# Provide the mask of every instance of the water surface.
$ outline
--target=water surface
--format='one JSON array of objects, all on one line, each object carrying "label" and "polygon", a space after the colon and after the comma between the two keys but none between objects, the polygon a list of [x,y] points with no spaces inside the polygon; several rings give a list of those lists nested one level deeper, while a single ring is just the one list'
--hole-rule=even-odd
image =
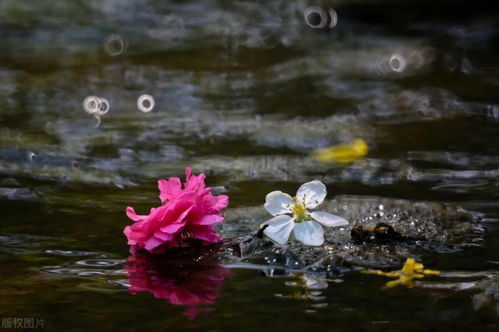
[{"label": "water surface", "polygon": [[[111,329],[204,330],[391,330],[497,330],[498,315],[499,125],[499,28],[497,11],[485,2],[445,1],[356,1],[309,3],[302,1],[59,1],[27,2],[4,0],[0,5],[0,203],[2,214],[0,237],[1,317],[43,317],[47,330]],[[352,245],[347,230],[327,233],[328,246],[313,252],[294,243],[286,250],[268,248],[240,253],[216,247],[166,258],[130,256],[122,230],[129,222],[123,211],[130,204],[141,214],[158,203],[156,179],[182,175],[186,166],[208,175],[208,184],[230,195],[230,207],[220,234],[237,242],[269,217],[262,207],[266,193],[277,189],[293,194],[300,184],[318,178],[328,186],[326,210],[347,217],[353,225],[372,225],[379,221],[390,223],[400,232],[426,239],[419,243],[399,245]],[[443,277],[420,280],[416,287],[381,290],[387,278],[358,273],[364,267],[399,269],[406,257],[415,257],[429,267],[443,272]],[[352,141],[360,136],[369,144],[369,155],[350,164],[321,163],[309,158],[312,150]],[[306,23],[303,13],[312,5],[336,11],[338,22],[316,30],[317,14]],[[95,95],[109,100],[110,111],[98,121],[81,107],[85,97]],[[155,110],[144,114],[137,107],[137,98],[144,93],[155,97]]]}]

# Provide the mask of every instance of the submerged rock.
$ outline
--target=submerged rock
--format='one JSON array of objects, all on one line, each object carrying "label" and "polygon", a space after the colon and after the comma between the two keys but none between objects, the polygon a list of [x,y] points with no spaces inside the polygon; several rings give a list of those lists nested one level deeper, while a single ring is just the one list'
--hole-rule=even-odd
[{"label": "submerged rock", "polygon": [[405,237],[396,231],[395,231],[393,227],[384,223],[379,223],[374,227],[367,227],[359,226],[352,228],[351,232],[352,242],[357,244],[370,243],[376,243],[380,244],[400,242],[417,241],[417,238],[411,238]]},{"label": "submerged rock", "polygon": [[[323,210],[343,217],[350,221],[349,225],[339,228],[325,228],[325,244],[318,247],[310,247],[302,245],[291,236],[288,247],[275,247],[271,241],[258,232],[242,237],[235,237],[226,243],[224,254],[229,261],[237,257],[244,262],[255,263],[286,269],[303,269],[311,271],[337,272],[356,267],[383,268],[398,267],[407,257],[419,257],[423,254],[430,252],[444,253],[457,251],[469,246],[479,246],[483,238],[484,231],[479,222],[478,216],[453,205],[427,202],[416,202],[374,197],[340,196],[320,206]],[[227,222],[223,231],[229,234],[237,234],[239,229],[258,229],[258,225],[271,217],[259,206],[227,210]],[[374,229],[383,227],[388,231],[379,234],[373,242],[367,237],[364,242],[358,235],[359,230]]]}]

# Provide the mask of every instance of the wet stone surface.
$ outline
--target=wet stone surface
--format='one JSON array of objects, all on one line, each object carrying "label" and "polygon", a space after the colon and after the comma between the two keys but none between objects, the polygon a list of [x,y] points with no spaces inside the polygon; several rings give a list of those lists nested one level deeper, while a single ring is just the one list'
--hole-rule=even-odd
[{"label": "wet stone surface", "polygon": [[[434,252],[443,253],[456,252],[468,247],[479,247],[483,241],[484,230],[479,221],[479,216],[452,205],[426,202],[414,202],[403,200],[393,200],[371,197],[342,196],[322,204],[319,209],[345,218],[350,221],[350,225],[334,228],[325,228],[325,245],[318,247],[310,247],[302,245],[291,236],[291,244],[277,250],[270,239],[261,234],[232,239],[229,246],[231,254],[235,251],[241,260],[247,262],[263,262],[275,266],[279,266],[285,269],[306,269],[328,271],[338,265],[350,268],[355,267],[383,268],[398,267],[409,257],[417,257]],[[262,207],[230,209],[226,214],[230,225],[228,232],[236,232],[238,222],[244,228],[258,229],[258,225],[271,217]],[[390,226],[401,238],[379,240],[377,244],[370,241],[360,243],[351,237],[357,227],[373,228],[380,223]]]}]

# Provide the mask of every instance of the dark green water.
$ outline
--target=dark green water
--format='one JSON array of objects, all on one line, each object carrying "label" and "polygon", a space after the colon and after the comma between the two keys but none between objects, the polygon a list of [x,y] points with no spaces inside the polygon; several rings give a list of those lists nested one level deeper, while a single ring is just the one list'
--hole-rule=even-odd
[{"label": "dark green water", "polygon": [[[492,331],[498,329],[499,165],[499,14],[487,1],[280,1],[142,1],[138,0],[44,1],[0,0],[0,318],[4,319],[42,317],[47,330],[167,330],[240,331],[447,330]],[[209,186],[224,186],[231,200],[226,222],[219,230],[226,239],[248,234],[269,218],[262,208],[266,193],[277,189],[293,194],[300,184],[318,178],[328,186],[328,209],[349,218],[351,223],[373,225],[371,206],[384,205],[385,221],[404,234],[424,233],[429,242],[405,246],[361,246],[356,254],[332,233],[327,242],[338,247],[328,254],[349,263],[328,265],[331,270],[308,271],[293,243],[290,249],[298,264],[286,262],[260,251],[242,260],[216,248],[169,258],[130,257],[122,229],[129,224],[124,208],[130,204],[141,214],[158,203],[156,179],[182,175],[186,166],[207,174]],[[415,257],[429,268],[442,271],[444,276],[420,280],[414,288],[381,289],[388,278],[358,273],[362,267],[399,268],[406,257]],[[349,165],[323,164],[309,158],[312,150],[351,141],[360,136],[369,144],[368,156]],[[332,28],[315,29],[306,24],[303,13],[310,5],[336,9],[338,23]],[[108,99],[111,108],[100,123],[82,108],[83,98],[93,95]],[[145,114],[137,109],[137,98],[144,93],[155,97],[154,111]],[[178,305],[194,295],[203,306]],[[129,286],[149,290],[132,295]],[[309,23],[317,26],[319,17],[311,15]],[[307,260],[314,260],[315,254],[307,252]]]}]

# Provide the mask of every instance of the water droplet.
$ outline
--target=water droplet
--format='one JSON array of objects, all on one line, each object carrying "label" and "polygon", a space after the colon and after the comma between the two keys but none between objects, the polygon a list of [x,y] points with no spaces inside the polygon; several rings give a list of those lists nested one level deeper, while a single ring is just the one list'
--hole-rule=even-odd
[{"label": "water droplet", "polygon": [[404,71],[407,65],[407,63],[405,59],[401,54],[395,53],[390,57],[389,61],[389,65],[392,70],[399,73]]},{"label": "water droplet", "polygon": [[96,96],[87,96],[83,101],[83,107],[86,112],[90,114],[94,114],[99,108],[99,98]]},{"label": "water droplet", "polygon": [[185,29],[185,24],[184,20],[180,17],[172,13],[165,15],[162,21],[164,21],[162,23],[169,26],[173,31],[177,30],[177,32],[181,31]]},{"label": "water droplet", "polygon": [[109,110],[110,106],[108,101],[104,98],[100,98],[96,96],[89,96],[84,99],[83,103],[83,107],[86,112],[90,114],[98,115],[102,115],[106,114]]},{"label": "water droplet", "polygon": [[121,54],[126,52],[128,45],[128,44],[125,38],[117,34],[112,34],[105,40],[104,45],[104,49],[107,54],[111,56],[117,56]]},{"label": "water droplet", "polygon": [[155,104],[154,98],[151,95],[145,94],[139,97],[137,101],[137,105],[140,111],[145,112],[149,112],[154,108]]},{"label": "water droplet", "polygon": [[312,6],[314,7],[308,7],[304,12],[304,18],[307,25],[312,28],[317,29],[322,29],[326,27],[328,22],[328,19],[327,14],[323,8],[316,6]]},{"label": "water droplet", "polygon": [[332,8],[329,9],[330,23],[329,28],[333,28],[337,25],[338,21],[338,16],[336,11]]},{"label": "water droplet", "polygon": [[100,98],[99,101],[100,101],[99,108],[97,113],[100,115],[102,115],[106,114],[109,110],[110,106],[108,100],[104,98]]},{"label": "water droplet", "polygon": [[36,160],[37,158],[37,156],[34,152],[30,151],[27,154],[27,156],[28,160],[32,162]]},{"label": "water droplet", "polygon": [[94,116],[97,121],[96,126],[95,124],[95,128],[98,128],[100,126],[101,122],[100,116],[96,114],[95,116],[94,114]]}]

